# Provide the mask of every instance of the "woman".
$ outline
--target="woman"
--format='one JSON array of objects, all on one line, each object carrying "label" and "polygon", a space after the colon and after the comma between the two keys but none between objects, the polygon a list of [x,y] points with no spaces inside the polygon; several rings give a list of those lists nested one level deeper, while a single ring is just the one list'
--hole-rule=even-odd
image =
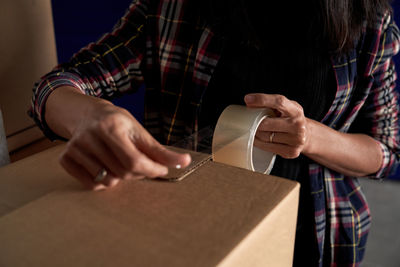
[{"label": "woman", "polygon": [[[370,221],[369,210],[356,178],[366,176],[384,178],[397,162],[399,157],[398,112],[397,95],[394,89],[395,73],[391,58],[397,53],[399,46],[399,34],[390,12],[390,5],[384,0],[342,0],[308,1],[304,3],[278,4],[262,9],[257,2],[249,3],[242,1],[210,1],[199,4],[194,1],[138,0],[133,3],[128,12],[110,34],[80,51],[68,62],[57,67],[38,82],[34,89],[31,114],[49,138],[67,138],[69,142],[60,160],[66,170],[90,188],[100,189],[117,184],[120,179],[135,179],[166,175],[168,166],[188,165],[191,157],[166,150],[159,143],[170,144],[208,125],[213,126],[220,112],[229,104],[241,103],[251,107],[268,107],[274,109],[278,116],[264,121],[258,129],[256,145],[280,155],[273,169],[273,174],[297,180],[302,184],[296,240],[294,264],[300,266],[334,266],[359,265],[363,257]],[[125,92],[135,90],[141,86],[146,87],[145,129],[125,110],[111,104],[107,99]]]}]

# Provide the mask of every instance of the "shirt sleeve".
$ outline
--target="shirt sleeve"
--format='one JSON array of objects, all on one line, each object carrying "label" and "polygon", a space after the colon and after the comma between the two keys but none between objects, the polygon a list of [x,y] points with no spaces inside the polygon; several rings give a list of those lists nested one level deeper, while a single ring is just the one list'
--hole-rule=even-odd
[{"label": "shirt sleeve", "polygon": [[400,150],[399,129],[399,96],[396,90],[396,81],[397,77],[393,60],[393,56],[397,54],[399,50],[399,30],[391,16],[387,15],[383,20],[379,42],[379,46],[371,68],[371,75],[373,82],[371,90],[366,102],[362,113],[363,121],[369,121],[368,126],[368,132],[379,144],[381,148],[383,157],[381,166],[377,173],[372,176],[376,178],[383,178],[388,176],[395,170],[399,163]]},{"label": "shirt sleeve", "polygon": [[45,121],[45,104],[48,97],[52,91],[62,86],[71,86],[76,88],[88,95],[105,98],[111,98],[117,94],[131,90],[136,90],[143,82],[143,78],[141,66],[145,52],[145,38],[143,33],[145,27],[147,14],[149,7],[146,0],[135,0],[130,6],[127,12],[114,27],[112,31],[106,34],[99,40],[95,43],[91,43],[73,56],[70,61],[59,65],[35,83],[33,90],[33,95],[31,101],[31,106],[28,112],[42,130],[46,136],[52,140],[61,138],[50,130]]}]

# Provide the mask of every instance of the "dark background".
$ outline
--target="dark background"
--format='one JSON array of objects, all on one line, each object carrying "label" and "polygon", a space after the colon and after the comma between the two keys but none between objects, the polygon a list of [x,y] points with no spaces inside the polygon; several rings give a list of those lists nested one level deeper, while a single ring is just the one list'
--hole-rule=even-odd
[{"label": "dark background", "polygon": [[[109,32],[120,18],[124,15],[132,0],[78,0],[60,1],[52,0],[53,14],[54,23],[58,58],[59,62],[66,62],[71,56],[89,43],[97,40],[105,33]],[[122,106],[127,109],[140,121],[142,121],[143,115],[143,108],[144,88],[142,88],[134,94],[125,95],[121,98],[112,101],[116,104]]]},{"label": "dark background", "polygon": [[[67,61],[72,55],[87,44],[100,38],[104,33],[109,32],[120,17],[124,14],[132,0],[80,0],[58,1],[52,0],[54,21],[56,41],[59,62]],[[144,91],[142,87],[138,92],[134,94],[126,95],[122,98],[114,100],[113,102],[128,109],[140,121],[142,121],[143,113],[143,103]],[[393,6],[396,20],[400,24],[400,4],[398,0],[393,2]],[[400,69],[400,57],[399,55],[395,57],[396,66]],[[390,178],[400,179],[400,168],[394,176]],[[399,84],[396,89],[399,89]]]}]

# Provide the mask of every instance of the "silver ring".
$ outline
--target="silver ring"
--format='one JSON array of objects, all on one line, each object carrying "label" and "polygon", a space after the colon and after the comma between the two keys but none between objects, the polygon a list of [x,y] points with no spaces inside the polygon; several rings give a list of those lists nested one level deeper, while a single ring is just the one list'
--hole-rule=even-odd
[{"label": "silver ring", "polygon": [[273,132],[270,134],[269,141],[271,143],[273,143],[273,139],[275,135],[275,132]]},{"label": "silver ring", "polygon": [[104,179],[108,174],[107,170],[104,168],[102,168],[98,173],[94,180],[96,182],[100,182],[104,180]]}]

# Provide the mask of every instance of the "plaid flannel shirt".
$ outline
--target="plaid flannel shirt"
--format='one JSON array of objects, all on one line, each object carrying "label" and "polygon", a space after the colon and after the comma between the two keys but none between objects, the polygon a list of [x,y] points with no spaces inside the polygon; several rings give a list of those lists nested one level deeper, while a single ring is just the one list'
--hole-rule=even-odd
[{"label": "plaid flannel shirt", "polygon": [[[137,0],[132,3],[126,14],[110,33],[75,54],[69,62],[59,65],[51,72],[47,74],[35,85],[30,113],[40,127],[49,138],[58,138],[47,126],[44,117],[44,107],[48,95],[59,86],[67,85],[75,87],[88,95],[107,98],[145,86],[146,90],[144,125],[157,139],[166,144],[177,141],[186,135],[197,131],[197,122],[202,96],[218,61],[221,50],[221,43],[215,32],[198,18],[193,1],[183,0]],[[390,14],[384,14],[374,28],[365,28],[365,32],[354,50],[341,58],[332,58],[332,65],[337,79],[337,93],[329,111],[321,122],[341,132],[355,132],[369,134],[380,144],[383,156],[381,169],[373,176],[378,179],[386,177],[390,171],[399,162],[399,149],[398,98],[395,88],[396,75],[392,58],[399,50],[399,32]],[[330,266],[359,266],[364,253],[370,222],[370,214],[367,203],[356,178],[346,176],[313,162],[309,167],[311,190],[315,212],[315,229],[319,246],[320,267],[326,261],[331,262]]]}]

